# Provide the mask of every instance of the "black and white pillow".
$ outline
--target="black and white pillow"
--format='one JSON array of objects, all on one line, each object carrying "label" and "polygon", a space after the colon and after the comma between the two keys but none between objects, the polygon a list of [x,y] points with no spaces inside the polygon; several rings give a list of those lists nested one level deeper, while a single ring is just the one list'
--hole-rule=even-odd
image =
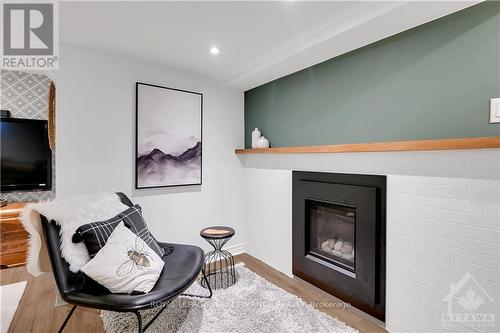
[{"label": "black and white pillow", "polygon": [[140,205],[134,205],[114,217],[104,221],[95,222],[83,225],[78,228],[73,236],[73,242],[76,243],[83,241],[88,251],[91,258],[93,258],[100,249],[104,247],[109,237],[120,222],[123,222],[127,228],[137,235],[154,251],[161,257],[165,254],[164,251],[154,239],[151,235],[142,215]]}]

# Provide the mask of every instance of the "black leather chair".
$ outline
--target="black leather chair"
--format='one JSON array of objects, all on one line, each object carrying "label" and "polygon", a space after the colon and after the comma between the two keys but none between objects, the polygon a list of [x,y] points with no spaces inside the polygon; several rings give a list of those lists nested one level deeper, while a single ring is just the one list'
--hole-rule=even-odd
[{"label": "black leather chair", "polygon": [[[162,258],[165,263],[164,268],[154,288],[148,294],[113,294],[83,273],[74,273],[69,270],[69,264],[62,258],[60,250],[60,243],[59,228],[54,221],[49,221],[42,215],[42,227],[56,284],[62,299],[73,306],[58,332],[62,332],[77,306],[122,312],[132,312],[136,314],[140,333],[144,332],[163,311],[171,300],[180,295],[195,297],[210,298],[213,294],[203,269],[204,253],[199,247],[187,245],[159,243],[168,253]],[[199,276],[200,272],[208,286],[209,296],[183,294]],[[139,310],[150,309],[158,306],[159,310],[148,323],[144,325]],[[122,193],[117,193],[124,205],[132,206],[132,202]]]}]

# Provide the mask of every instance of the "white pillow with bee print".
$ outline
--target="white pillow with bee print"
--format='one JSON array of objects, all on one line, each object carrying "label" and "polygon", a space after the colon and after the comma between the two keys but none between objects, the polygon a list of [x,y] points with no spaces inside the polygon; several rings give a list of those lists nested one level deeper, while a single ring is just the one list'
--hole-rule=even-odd
[{"label": "white pillow with bee print", "polygon": [[148,293],[155,285],[162,271],[164,264],[163,260],[138,236],[128,229],[122,221],[114,230],[106,242],[105,246],[86,264],[81,269],[81,271],[108,289],[113,293],[126,293],[130,294],[134,291]]}]

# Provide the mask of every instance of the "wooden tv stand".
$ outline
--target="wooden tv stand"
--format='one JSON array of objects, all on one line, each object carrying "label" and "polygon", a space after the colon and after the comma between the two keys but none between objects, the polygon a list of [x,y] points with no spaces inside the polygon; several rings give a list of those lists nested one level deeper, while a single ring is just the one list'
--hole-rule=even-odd
[{"label": "wooden tv stand", "polygon": [[10,203],[4,207],[0,207],[0,264],[2,267],[6,267],[24,264],[26,262],[27,246],[27,240],[28,234],[25,230],[20,221],[20,212],[25,207],[26,203]]}]

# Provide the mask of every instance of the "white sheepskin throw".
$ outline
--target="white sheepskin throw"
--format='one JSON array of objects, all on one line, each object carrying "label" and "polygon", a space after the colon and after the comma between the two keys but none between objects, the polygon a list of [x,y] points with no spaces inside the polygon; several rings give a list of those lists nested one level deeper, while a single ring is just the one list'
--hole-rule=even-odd
[{"label": "white sheepskin throw", "polygon": [[29,235],[28,246],[27,271],[35,276],[51,270],[49,263],[47,251],[41,249],[45,247],[43,233],[41,226],[40,214],[46,217],[49,221],[53,220],[60,226],[61,246],[61,252],[62,256],[69,264],[70,271],[74,272],[78,272],[82,266],[86,264],[90,259],[88,252],[83,242],[76,244],[72,242],[72,237],[76,229],[80,226],[87,223],[105,220],[114,216],[128,208],[128,206],[124,205],[115,193],[95,193],[76,196],[65,199],[48,202],[28,204],[23,210],[21,214],[21,221]]}]

